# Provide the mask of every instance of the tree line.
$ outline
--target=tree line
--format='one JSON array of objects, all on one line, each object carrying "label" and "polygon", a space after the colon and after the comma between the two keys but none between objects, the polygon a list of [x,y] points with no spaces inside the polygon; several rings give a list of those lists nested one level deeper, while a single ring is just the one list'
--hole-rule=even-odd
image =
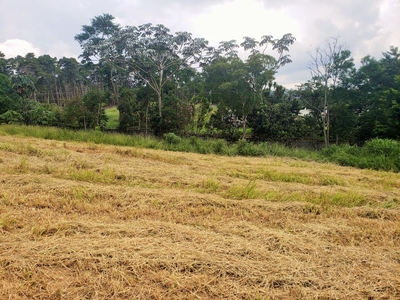
[{"label": "tree line", "polygon": [[[279,39],[266,34],[258,39],[245,36],[240,44],[234,40],[220,42],[218,47],[211,47],[205,39],[192,37],[188,32],[171,33],[165,26],[148,24],[122,27],[115,23],[112,15],[104,14],[95,17],[74,37],[82,49],[79,63],[75,58],[53,58],[48,55],[36,57],[32,53],[8,59],[0,52],[0,123],[19,123],[65,127],[76,129],[104,128],[107,120],[105,110],[106,106],[117,106],[119,111],[119,131],[128,133],[138,131],[159,135],[172,132],[178,135],[193,134],[224,137],[230,141],[248,137],[255,141],[271,141],[286,142],[298,140],[323,141],[327,146],[331,143],[362,143],[373,138],[400,139],[400,54],[397,47],[392,47],[378,59],[368,56],[362,58],[360,67],[356,68],[350,51],[340,44],[338,38],[328,38],[322,46],[309,53],[311,78],[294,89],[286,89],[275,81],[275,76],[279,69],[290,63],[289,49],[296,39],[289,32]],[[305,113],[298,113],[306,107]]]}]

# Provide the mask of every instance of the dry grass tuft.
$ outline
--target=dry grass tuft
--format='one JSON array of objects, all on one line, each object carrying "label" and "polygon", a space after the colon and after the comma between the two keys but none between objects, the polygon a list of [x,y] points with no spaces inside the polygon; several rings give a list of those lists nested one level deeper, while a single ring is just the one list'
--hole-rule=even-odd
[{"label": "dry grass tuft", "polygon": [[362,170],[276,157],[259,158],[227,157],[96,145],[2,136],[0,142],[0,299],[400,299],[400,174]]}]

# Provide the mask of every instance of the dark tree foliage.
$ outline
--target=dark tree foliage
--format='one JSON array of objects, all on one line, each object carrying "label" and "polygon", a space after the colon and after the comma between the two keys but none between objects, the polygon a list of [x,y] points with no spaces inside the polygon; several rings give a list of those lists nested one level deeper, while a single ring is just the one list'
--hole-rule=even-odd
[{"label": "dark tree foliage", "polygon": [[140,115],[138,111],[138,103],[136,93],[133,89],[123,88],[120,92],[120,101],[118,106],[119,114],[119,125],[118,130],[122,132],[127,132],[140,123]]},{"label": "dark tree foliage", "polygon": [[12,84],[10,80],[6,75],[2,74],[0,74],[0,114],[2,114],[8,111],[9,110],[17,110],[19,106],[19,98],[17,93],[13,88]]},{"label": "dark tree foliage", "polygon": [[85,128],[93,129],[98,126],[101,128],[105,127],[107,120],[107,116],[105,112],[105,106],[107,103],[107,99],[104,93],[96,90],[90,90],[83,98],[83,104],[86,110],[85,121]]},{"label": "dark tree foliage", "polygon": [[65,103],[64,108],[61,114],[61,123],[63,127],[74,129],[86,129],[87,127],[86,113],[86,108],[83,103],[82,99],[80,97],[77,97],[70,99]]},{"label": "dark tree foliage", "polygon": [[262,104],[259,108],[255,109],[249,117],[249,125],[252,129],[252,139],[256,141],[280,141],[284,142],[296,139],[301,139],[301,123],[298,119],[298,115],[300,108],[298,101],[284,101],[274,104]]}]

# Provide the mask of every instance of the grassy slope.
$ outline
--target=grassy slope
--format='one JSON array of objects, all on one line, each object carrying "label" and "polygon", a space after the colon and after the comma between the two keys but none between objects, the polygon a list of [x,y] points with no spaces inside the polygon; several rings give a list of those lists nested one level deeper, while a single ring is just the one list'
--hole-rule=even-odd
[{"label": "grassy slope", "polygon": [[262,158],[226,157],[144,149],[6,136],[0,137],[0,299],[163,299],[374,299],[400,299],[400,174],[362,170],[285,158],[268,157]]}]

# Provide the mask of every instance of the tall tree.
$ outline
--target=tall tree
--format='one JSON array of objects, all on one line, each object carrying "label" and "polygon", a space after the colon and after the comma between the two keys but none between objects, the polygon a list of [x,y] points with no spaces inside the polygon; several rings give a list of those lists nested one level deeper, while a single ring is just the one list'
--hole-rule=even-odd
[{"label": "tall tree", "polygon": [[367,56],[362,59],[361,66],[352,79],[352,82],[355,87],[354,91],[355,95],[358,118],[357,137],[361,142],[375,137],[388,138],[399,138],[399,133],[398,109],[400,101],[399,97],[400,55],[398,48],[391,47],[389,51],[383,53],[383,58],[377,60],[371,56]]},{"label": "tall tree", "polygon": [[7,65],[7,60],[5,59],[5,55],[0,50],[0,74],[6,74],[6,75],[8,74]]},{"label": "tall tree", "polygon": [[100,50],[99,46],[116,33],[120,28],[120,26],[114,23],[115,17],[109,14],[102,14],[104,15],[97,16],[91,19],[91,25],[82,25],[82,32],[76,35],[75,36],[75,40],[82,46],[83,52],[81,55],[83,64],[84,63],[90,62],[95,58],[99,59],[101,55],[99,52]]},{"label": "tall tree", "polygon": [[[234,120],[233,124],[242,126],[244,138],[246,132],[248,115],[265,100],[264,93],[271,88],[274,75],[279,67],[283,66],[291,61],[289,55],[285,54],[289,49],[289,45],[294,44],[295,38],[290,34],[286,34],[282,39],[275,39],[271,36],[263,36],[261,42],[251,37],[244,37],[244,41],[240,45],[245,50],[250,50],[250,54],[244,62],[238,57],[238,46],[235,40],[221,42],[215,53],[216,58],[205,69],[207,79],[208,87],[213,94],[213,99],[220,99],[219,107],[220,113],[229,115],[228,120]],[[272,56],[265,53],[269,45],[272,45],[272,50],[276,50],[279,55],[277,60]]]},{"label": "tall tree", "polygon": [[329,147],[330,137],[330,116],[329,112],[330,108],[330,103],[329,90],[330,88],[334,90],[338,83],[349,71],[354,65],[353,60],[351,57],[351,52],[345,49],[343,44],[339,44],[339,37],[334,38],[325,39],[324,47],[317,47],[313,53],[309,53],[311,60],[309,67],[313,81],[318,82],[323,89],[324,96],[322,105],[319,109],[321,117],[323,129],[325,145]]},{"label": "tall tree", "polygon": [[145,24],[138,27],[127,27],[120,32],[120,34],[110,41],[113,45],[117,53],[122,45],[124,57],[129,64],[129,68],[136,77],[150,87],[156,92],[158,99],[158,114],[162,120],[162,93],[164,85],[169,81],[181,70],[197,64],[201,63],[205,51],[208,47],[208,42],[201,38],[192,38],[191,34],[187,32],[178,32],[175,34],[171,34],[169,29],[162,25]]}]

